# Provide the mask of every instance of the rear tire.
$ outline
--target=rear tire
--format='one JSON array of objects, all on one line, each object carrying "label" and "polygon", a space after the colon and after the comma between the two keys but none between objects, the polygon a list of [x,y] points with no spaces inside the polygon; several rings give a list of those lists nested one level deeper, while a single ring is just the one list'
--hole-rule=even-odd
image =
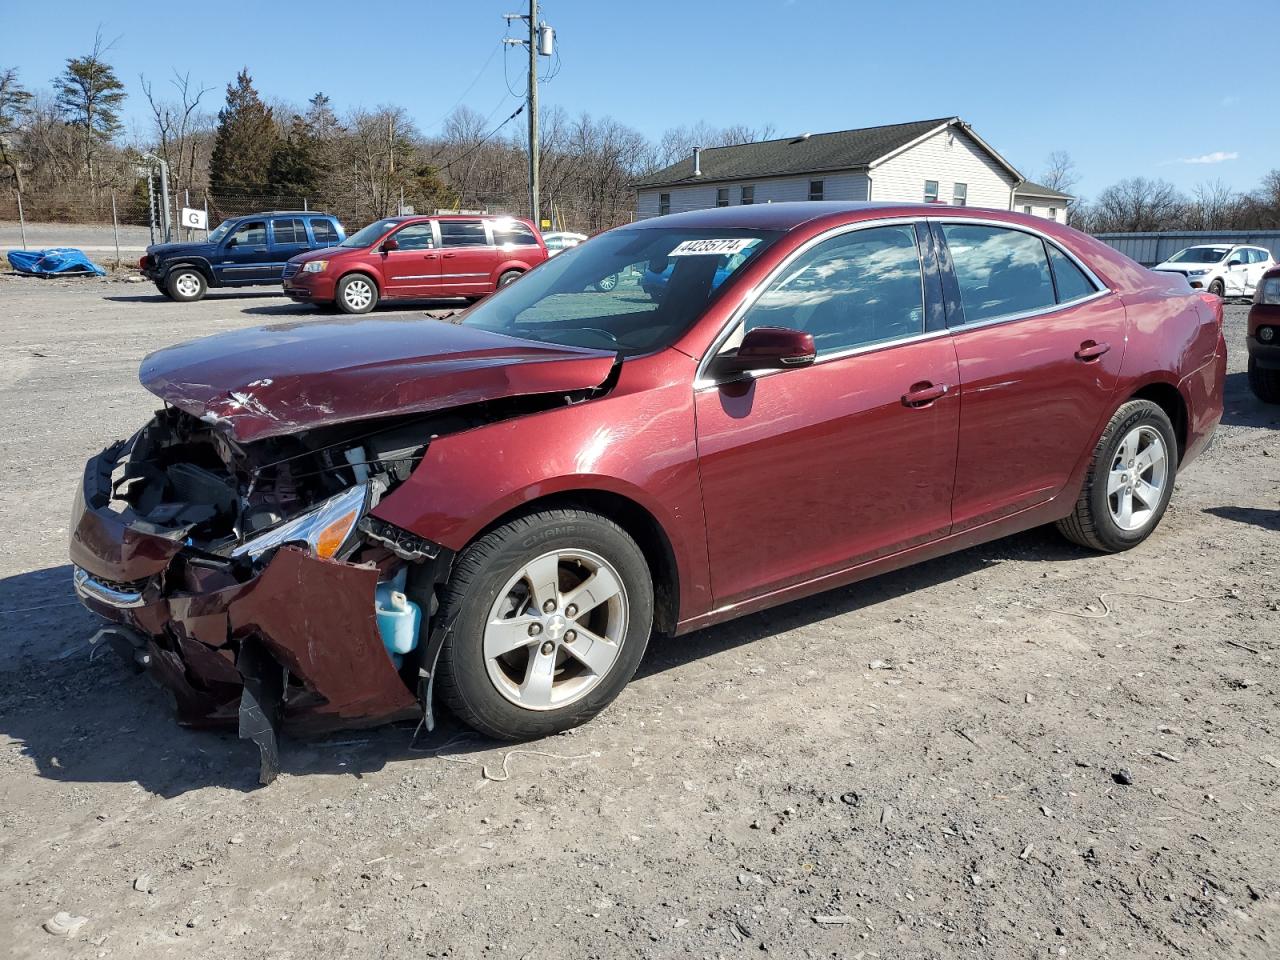
[{"label": "rear tire", "polygon": [[1163,409],[1148,400],[1129,400],[1116,411],[1099,439],[1083,486],[1072,514],[1056,523],[1059,530],[1068,540],[1101,552],[1116,552],[1129,549],[1144,541],[1159,524],[1171,496],[1176,473],[1178,447],[1172,424]]},{"label": "rear tire", "polygon": [[513,282],[522,275],[522,271],[516,270],[509,270],[500,275],[497,282],[497,288],[500,289],[508,285]]},{"label": "rear tire", "polygon": [[165,282],[165,289],[168,296],[173,300],[179,302],[193,302],[198,301],[204,297],[207,291],[207,282],[203,274],[197,269],[184,267],[180,267],[169,273]]},{"label": "rear tire", "polygon": [[335,304],[342,312],[350,314],[365,314],[374,309],[379,299],[377,286],[373,279],[363,274],[349,274],[338,281],[335,293]]},{"label": "rear tire", "polygon": [[585,723],[612,702],[634,675],[647,646],[653,619],[653,584],[646,559],[634,540],[612,520],[584,510],[567,508],[541,511],[505,523],[465,548],[456,563],[441,606],[442,623],[457,615],[440,656],[439,691],[445,703],[464,723],[497,739],[522,740],[544,737]]},{"label": "rear tire", "polygon": [[1267,369],[1259,366],[1254,358],[1250,357],[1248,363],[1248,381],[1251,390],[1258,399],[1268,404],[1280,404],[1280,369]]}]

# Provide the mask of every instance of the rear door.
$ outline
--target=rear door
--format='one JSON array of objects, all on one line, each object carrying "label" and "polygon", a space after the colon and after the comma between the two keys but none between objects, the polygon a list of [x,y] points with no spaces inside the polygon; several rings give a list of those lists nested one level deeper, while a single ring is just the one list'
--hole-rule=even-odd
[{"label": "rear door", "polygon": [[811,333],[819,355],[813,365],[759,376],[747,382],[694,384],[698,450],[715,603],[727,604],[830,574],[946,535],[950,526],[959,409],[956,358],[935,291],[936,273],[922,273],[921,253],[931,263],[932,254],[910,222],[857,227],[821,242],[779,270],[719,350],[734,349],[743,332],[757,326],[781,326]]},{"label": "rear door", "polygon": [[1062,490],[1078,461],[1089,452],[1089,443],[1102,418],[1109,415],[1126,342],[1126,313],[1121,300],[1058,246],[1025,228],[968,221],[935,221],[933,230],[942,248],[951,328],[959,365],[960,419],[953,516],[953,533],[1007,516],[1048,500]]},{"label": "rear door", "polygon": [[[273,276],[271,261],[272,255],[268,242],[267,220],[250,220],[239,224],[223,242],[213,265],[215,275],[220,283],[225,285],[248,284],[270,281]],[[276,269],[274,276],[278,279],[280,271]]]},{"label": "rear door", "polygon": [[383,296],[421,298],[437,295],[440,271],[440,260],[432,223],[428,221],[408,224],[392,235],[397,244],[397,250],[382,253],[384,283]]},{"label": "rear door", "polygon": [[438,223],[441,242],[441,263],[439,296],[477,296],[493,290],[493,272],[497,264],[497,250],[492,244],[487,225],[483,219],[440,219]]},{"label": "rear door", "polygon": [[276,280],[281,277],[285,263],[291,258],[310,249],[310,241],[302,218],[285,218],[277,217],[270,220],[270,247],[273,255],[269,264],[271,274]]}]

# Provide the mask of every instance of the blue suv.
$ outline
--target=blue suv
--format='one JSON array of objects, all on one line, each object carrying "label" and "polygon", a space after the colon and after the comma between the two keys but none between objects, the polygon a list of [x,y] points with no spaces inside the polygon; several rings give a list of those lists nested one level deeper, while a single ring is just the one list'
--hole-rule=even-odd
[{"label": "blue suv", "polygon": [[285,263],[292,257],[312,250],[336,245],[346,238],[344,228],[334,216],[308,211],[272,211],[225,220],[209,234],[207,241],[152,244],[138,263],[140,270],[164,294],[175,301],[188,302],[200,300],[209,288],[280,284]]}]

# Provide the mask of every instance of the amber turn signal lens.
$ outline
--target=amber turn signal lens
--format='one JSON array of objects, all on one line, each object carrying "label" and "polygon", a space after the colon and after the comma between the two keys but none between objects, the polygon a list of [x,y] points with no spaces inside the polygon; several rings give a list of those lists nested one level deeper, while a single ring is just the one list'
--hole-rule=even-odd
[{"label": "amber turn signal lens", "polygon": [[317,535],[315,541],[315,552],[317,556],[328,559],[332,559],[346,539],[358,517],[358,511],[351,511],[328,524]]}]

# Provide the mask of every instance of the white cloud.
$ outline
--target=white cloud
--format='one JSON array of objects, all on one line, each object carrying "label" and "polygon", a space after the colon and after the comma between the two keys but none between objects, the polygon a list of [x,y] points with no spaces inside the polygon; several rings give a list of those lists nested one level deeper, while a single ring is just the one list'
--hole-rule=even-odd
[{"label": "white cloud", "polygon": [[1183,158],[1177,162],[1185,164],[1215,164],[1238,159],[1239,154],[1235,151],[1216,151],[1195,157]]}]

